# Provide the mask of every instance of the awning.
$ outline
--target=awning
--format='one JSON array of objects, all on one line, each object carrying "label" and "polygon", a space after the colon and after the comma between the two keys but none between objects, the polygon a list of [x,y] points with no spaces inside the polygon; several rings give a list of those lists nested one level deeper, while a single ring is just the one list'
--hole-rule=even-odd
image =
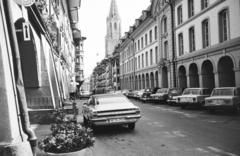
[{"label": "awning", "polygon": [[80,8],[81,4],[81,0],[69,0],[67,1],[68,3],[68,7],[71,8]]},{"label": "awning", "polygon": [[81,0],[69,0],[67,1],[68,3],[69,13],[70,15],[71,23],[77,23],[78,21],[78,9],[80,8],[81,4]]},{"label": "awning", "polygon": [[72,33],[73,31],[73,38],[76,45],[78,45],[81,39],[81,31],[79,29],[75,28],[74,27]]}]

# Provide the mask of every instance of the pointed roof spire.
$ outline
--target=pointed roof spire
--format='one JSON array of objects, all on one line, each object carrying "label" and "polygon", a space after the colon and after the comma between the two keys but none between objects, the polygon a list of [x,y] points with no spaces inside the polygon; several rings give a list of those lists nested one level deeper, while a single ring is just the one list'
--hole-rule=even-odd
[{"label": "pointed roof spire", "polygon": [[116,1],[115,0],[111,0],[110,10],[109,13],[109,17],[107,18],[116,18],[114,17],[119,18],[119,15]]}]

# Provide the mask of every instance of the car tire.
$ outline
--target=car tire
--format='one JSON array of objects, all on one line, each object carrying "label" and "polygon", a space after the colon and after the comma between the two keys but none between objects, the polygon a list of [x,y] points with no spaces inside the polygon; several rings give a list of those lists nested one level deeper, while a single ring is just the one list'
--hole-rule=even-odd
[{"label": "car tire", "polygon": [[183,105],[182,104],[181,109],[185,109],[186,107],[187,106]]},{"label": "car tire", "polygon": [[147,101],[143,100],[141,101],[144,103]]},{"label": "car tire", "polygon": [[129,123],[128,125],[128,129],[133,130],[135,129],[135,123]]},{"label": "car tire", "polygon": [[209,110],[211,114],[214,114],[216,110],[217,109],[211,108]]}]

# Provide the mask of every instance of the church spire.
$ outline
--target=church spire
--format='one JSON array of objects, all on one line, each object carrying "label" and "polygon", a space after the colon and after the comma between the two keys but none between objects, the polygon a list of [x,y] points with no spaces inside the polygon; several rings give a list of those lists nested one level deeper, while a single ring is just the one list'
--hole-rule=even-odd
[{"label": "church spire", "polygon": [[109,14],[108,18],[111,19],[112,18],[119,19],[120,18],[119,15],[117,5],[116,0],[111,0],[111,2]]}]

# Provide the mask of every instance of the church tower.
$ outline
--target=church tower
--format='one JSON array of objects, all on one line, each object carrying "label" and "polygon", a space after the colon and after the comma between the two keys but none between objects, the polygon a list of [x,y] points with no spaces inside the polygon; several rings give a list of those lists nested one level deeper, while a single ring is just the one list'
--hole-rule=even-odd
[{"label": "church tower", "polygon": [[105,57],[112,54],[115,46],[119,43],[121,36],[121,20],[119,16],[117,5],[115,0],[111,0],[111,2],[109,14],[107,18],[107,33],[105,39]]}]

